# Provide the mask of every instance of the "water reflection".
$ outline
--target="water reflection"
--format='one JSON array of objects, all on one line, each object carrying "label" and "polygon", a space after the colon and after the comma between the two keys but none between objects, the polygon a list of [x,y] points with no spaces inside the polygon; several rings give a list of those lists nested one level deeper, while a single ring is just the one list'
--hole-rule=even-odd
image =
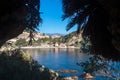
[{"label": "water reflection", "polygon": [[[33,49],[23,50],[28,54],[30,54],[33,58],[34,59],[38,61],[38,63],[44,65],[49,68],[55,70],[66,70],[64,69],[71,70],[77,70],[78,72],[79,73],[69,74],[62,74],[60,75],[67,76],[81,76],[79,75],[83,73],[83,71],[84,71],[88,72],[92,74],[92,73],[97,76],[96,77],[95,80],[115,80],[120,78],[120,64],[119,62],[107,61],[105,59],[95,56],[91,57],[91,55],[86,54],[82,53],[81,54],[79,49],[68,49],[60,48],[62,49],[57,48],[51,49],[46,48],[44,49]],[[84,64],[84,66],[79,66],[75,64],[80,62],[83,62]],[[109,74],[110,73],[111,73],[113,74]],[[109,76],[111,75],[111,77]]]},{"label": "water reflection", "polygon": [[88,60],[88,58],[89,56],[85,54],[79,52],[81,51],[78,49],[68,49],[60,48],[62,49],[58,48],[50,49],[45,48],[47,49],[35,49],[23,50],[28,54],[30,54],[33,58],[34,59],[38,61],[38,63],[39,63],[46,66],[47,67],[51,69],[57,70],[68,69],[72,70],[76,70],[79,72],[75,74],[71,74],[67,75],[69,74],[63,74],[66,76],[72,76],[76,75],[79,76],[82,72],[81,67],[75,64],[80,61],[84,61]]}]

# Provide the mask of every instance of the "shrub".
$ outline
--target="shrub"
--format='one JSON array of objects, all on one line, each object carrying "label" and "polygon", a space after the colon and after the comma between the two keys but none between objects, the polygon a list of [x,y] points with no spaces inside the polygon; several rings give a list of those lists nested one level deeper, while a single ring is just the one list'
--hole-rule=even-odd
[{"label": "shrub", "polygon": [[28,55],[26,56],[27,55],[19,50],[15,50],[11,51],[1,52],[0,57],[0,80],[54,80],[51,78],[52,74],[50,73],[48,68],[44,68],[44,70],[39,69],[42,68],[42,65],[40,65],[35,61]]}]

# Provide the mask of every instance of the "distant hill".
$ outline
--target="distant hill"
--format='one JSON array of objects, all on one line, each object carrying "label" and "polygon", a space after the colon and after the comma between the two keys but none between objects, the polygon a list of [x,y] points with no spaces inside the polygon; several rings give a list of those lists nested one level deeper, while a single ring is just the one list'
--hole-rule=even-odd
[{"label": "distant hill", "polygon": [[[47,45],[47,46],[51,45],[54,46],[55,44],[55,43],[63,46],[67,45],[65,46],[72,46],[79,47],[80,45],[80,43],[82,39],[81,35],[76,35],[76,34],[75,30],[74,32],[72,32],[66,35],[64,34],[55,33],[51,34],[39,33],[41,32],[34,33],[34,40],[36,41],[33,41],[33,45],[36,46],[43,46]],[[14,44],[18,46],[27,46],[28,44],[28,42],[30,38],[29,37],[29,33],[28,32],[24,32],[17,37],[8,41],[9,42]]]},{"label": "distant hill", "polygon": [[57,33],[46,33],[47,35],[52,36],[65,36],[65,34]]}]

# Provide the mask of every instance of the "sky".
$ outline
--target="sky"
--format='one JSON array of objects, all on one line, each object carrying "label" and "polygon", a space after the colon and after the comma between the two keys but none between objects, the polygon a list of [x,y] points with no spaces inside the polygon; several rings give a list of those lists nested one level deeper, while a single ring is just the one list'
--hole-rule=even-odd
[{"label": "sky", "polygon": [[67,34],[71,32],[76,30],[78,28],[74,27],[70,30],[68,31],[66,31],[66,27],[68,20],[64,20],[63,22],[61,16],[63,15],[62,6],[61,0],[39,0],[41,1],[40,5],[41,3],[40,8],[40,12],[43,12],[43,14],[41,14],[41,18],[43,19],[43,23],[39,26],[39,31],[43,33],[54,33]]}]

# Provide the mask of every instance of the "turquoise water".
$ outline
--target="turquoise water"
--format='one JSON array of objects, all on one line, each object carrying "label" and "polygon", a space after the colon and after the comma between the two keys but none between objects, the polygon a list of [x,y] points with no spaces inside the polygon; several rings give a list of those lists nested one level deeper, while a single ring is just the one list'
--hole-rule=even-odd
[{"label": "turquoise water", "polygon": [[[40,48],[42,49],[32,49],[24,50],[25,52],[31,55],[34,60],[38,61],[38,63],[44,65],[44,66],[49,68],[50,69],[57,70],[55,71],[62,70],[77,70],[77,73],[60,73],[61,76],[80,76],[83,72],[82,67],[77,65],[76,63],[81,62],[87,61],[89,58],[90,57],[86,54],[82,53],[81,54],[79,49],[60,49],[56,48],[52,49],[44,48],[46,49]],[[111,78],[113,79],[111,79],[107,77],[95,76],[97,77],[93,80],[118,80],[116,79]],[[117,65],[119,69],[120,66],[118,65]],[[82,80],[80,77],[79,80]],[[113,65],[112,62],[111,64]],[[119,73],[118,76],[120,75]]]}]

